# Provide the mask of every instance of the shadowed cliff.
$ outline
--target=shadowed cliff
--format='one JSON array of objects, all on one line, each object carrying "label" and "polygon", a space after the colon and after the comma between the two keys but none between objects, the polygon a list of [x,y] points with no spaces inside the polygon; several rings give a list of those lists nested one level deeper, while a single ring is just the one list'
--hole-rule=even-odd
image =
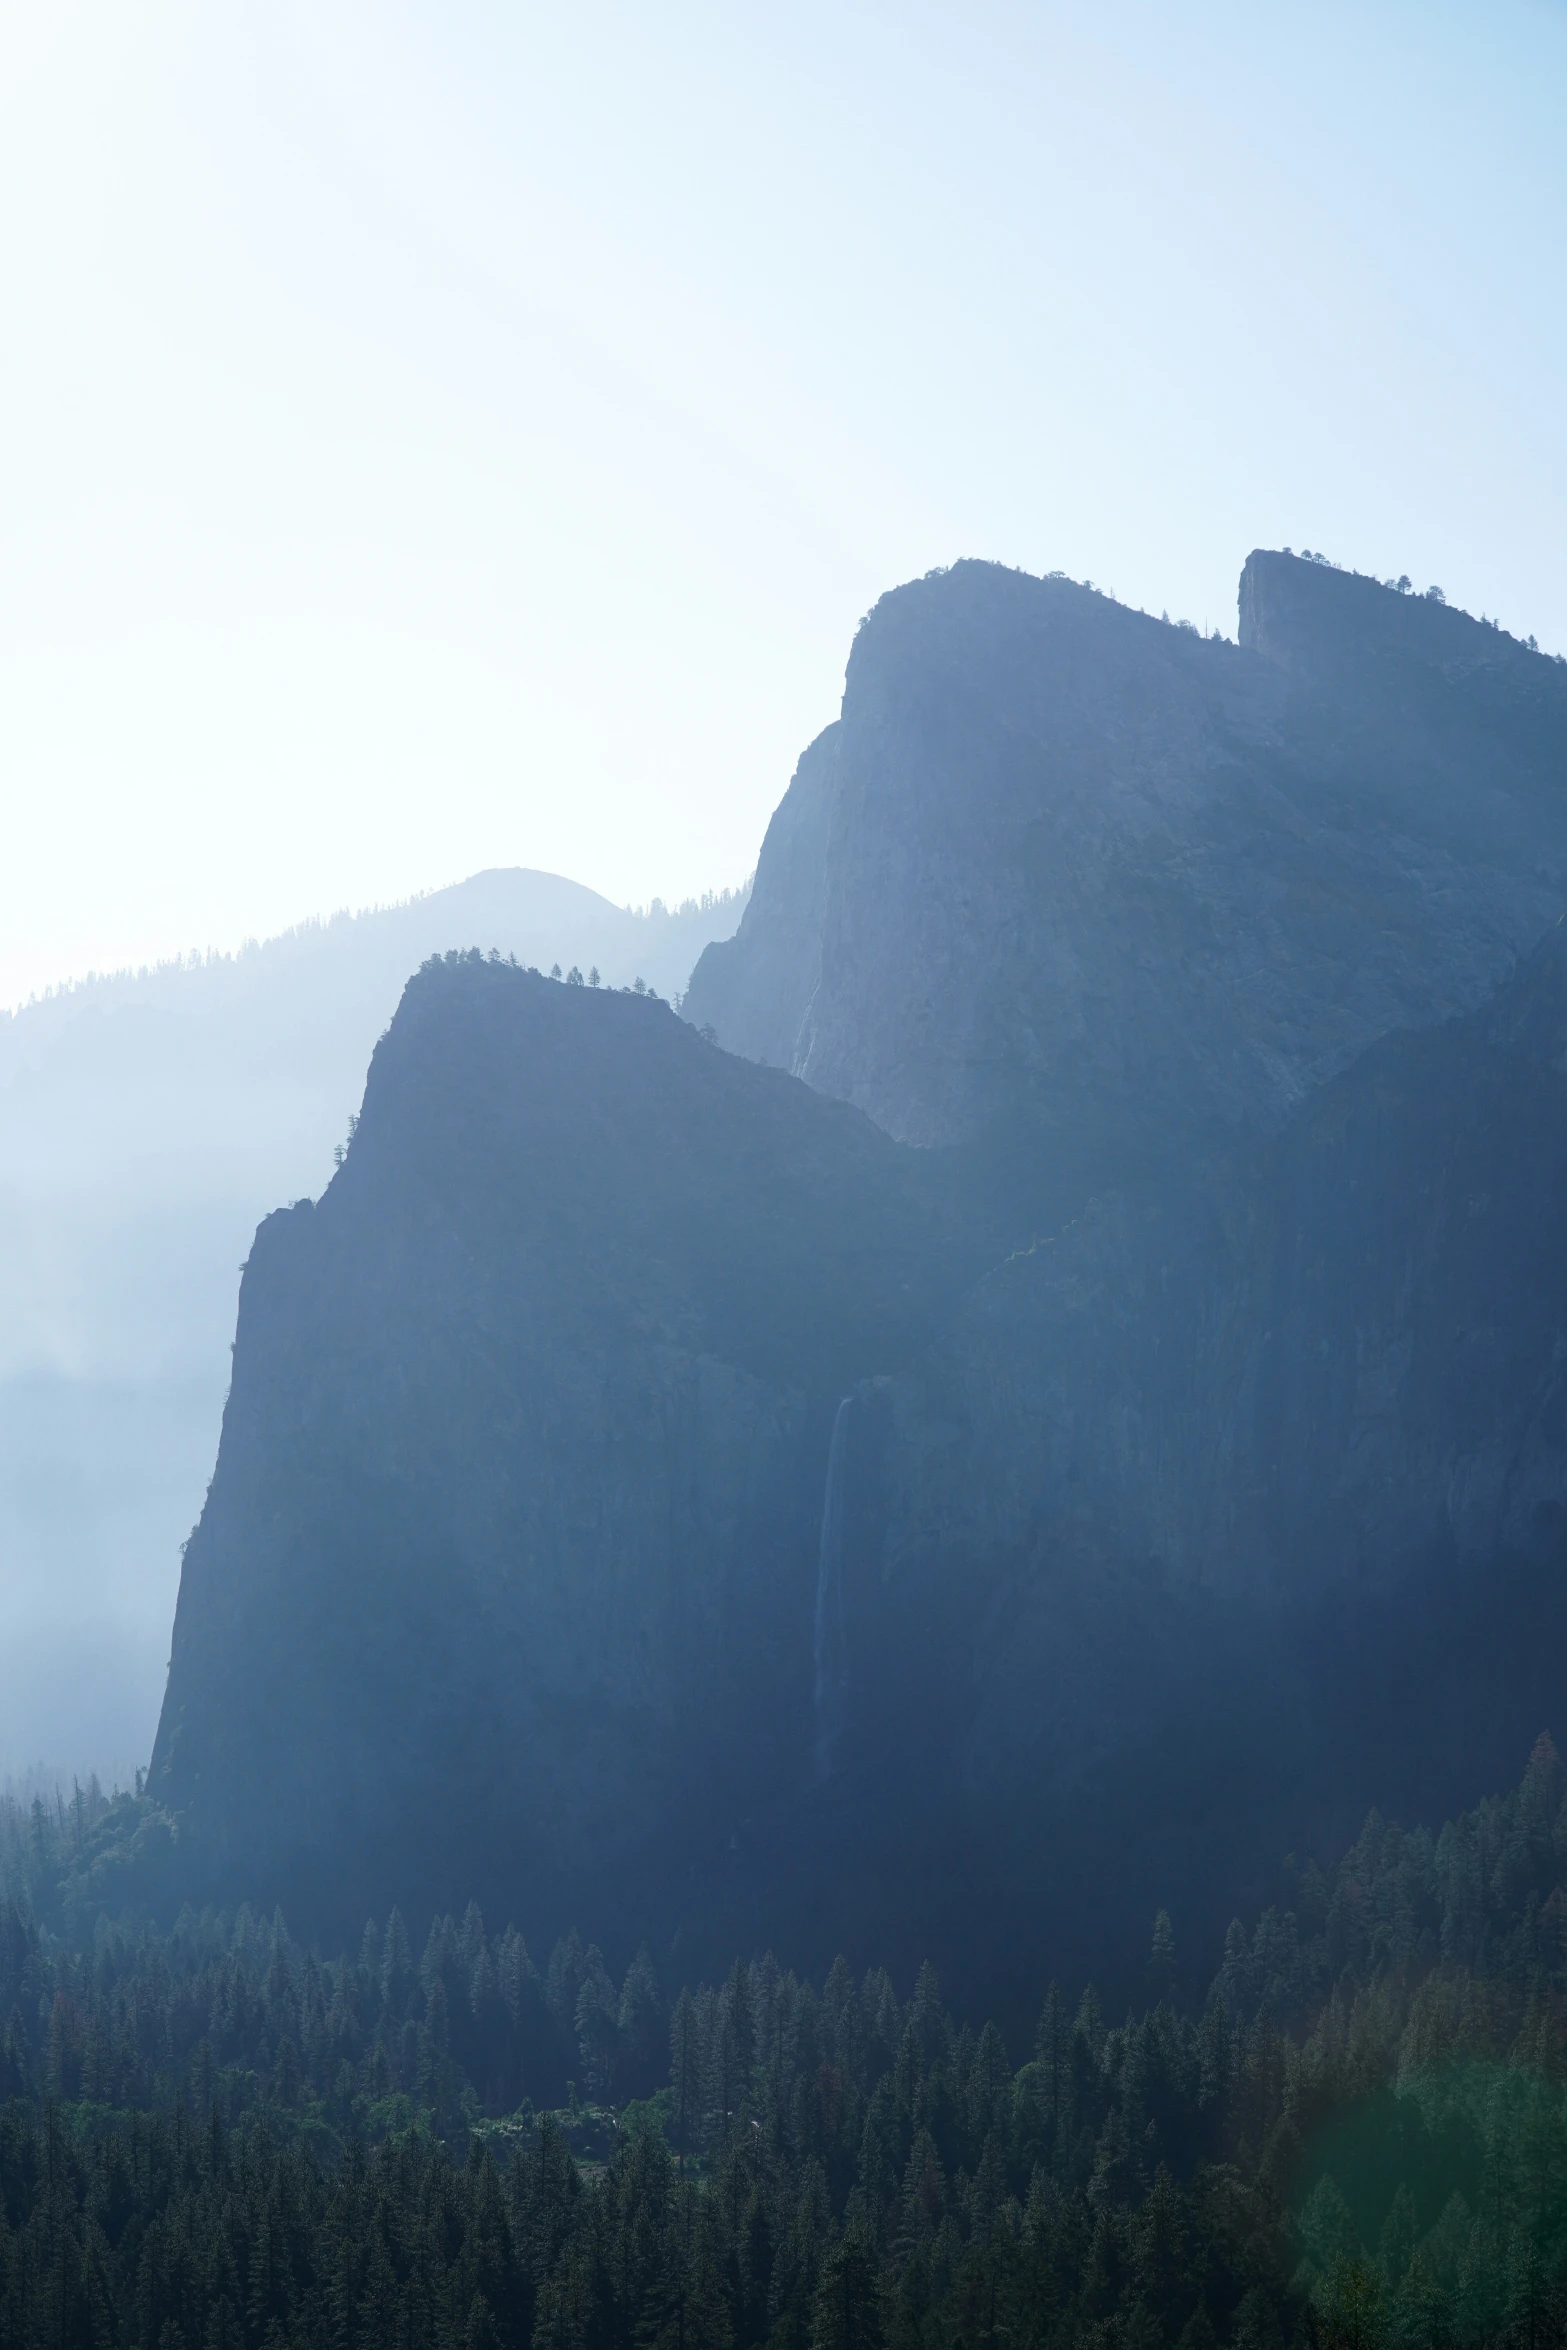
[{"label": "shadowed cliff", "polygon": [[952,1165],[896,1147],[857,1112],[710,1048],[662,1004],[553,983],[467,958],[421,972],[376,1054],[352,1149],[329,1191],[263,1223],[243,1278],[234,1374],[215,1479],[186,1560],[152,1786],[177,1810],[212,1885],[286,1884],[296,1905],[352,1919],[392,1878],[422,1900],[467,1898],[474,1889],[635,1926],[649,1902],[677,1929],[691,1873],[714,1871],[812,1769],[812,1616],[824,1463],[833,1412],[854,1379],[899,1367],[950,1311],[986,1244],[954,1218]]},{"label": "shadowed cliff", "polygon": [[657,1007],[464,960],[422,972],[373,1062],[362,1127],[328,1194],[263,1225],[247,1271],[218,1473],[187,1561],[153,1786],[178,1814],[190,1883],[285,1898],[307,1919],[479,1894],[538,1934],[582,1930],[704,1957],[768,1939],[797,1961],[935,1956],[974,1994],[1026,2007],[1043,1972],[1100,1969],[1180,1887],[1183,1936],[1213,1942],[1287,1847],[1333,1849],[1372,1802],[1431,1819],[1505,1771],[1567,1687],[1567,1291],[1560,1211],[1567,1162],[1567,698],[1562,670],[1462,616],[1287,558],[1253,556],[1242,583],[1243,645],[1199,641],[1064,583],[968,565],[885,598],[855,644],[842,719],[810,748],[772,825],[739,936],[704,956],[685,1008],[727,1051]]},{"label": "shadowed cliff", "polygon": [[1310,1091],[1383,1033],[1474,1007],[1567,904],[1567,669],[1461,614],[1289,556],[1253,554],[1242,579],[1240,646],[1147,619],[1077,584],[969,562],[887,594],[862,626],[849,661],[841,719],[804,759],[764,843],[753,894],[736,937],[703,952],[685,1008],[732,1050],[787,1067],[917,1144],[951,1140],[1029,1117],[1094,1177],[1180,1138],[1218,1142],[1278,1126]]},{"label": "shadowed cliff", "polygon": [[514,869],[487,872],[404,905],[310,924],[239,952],[77,983],[0,1019],[0,1733],[0,1779],[45,1755],[128,1777],[152,1737],[163,1692],[180,1554],[210,1476],[228,1380],[239,1266],[260,1217],[281,1202],[321,1188],[363,1090],[366,1065],[410,974],[433,952],[491,946],[531,964],[602,969],[607,981],[679,992],[702,945],[739,919],[734,898],[634,914],[559,876]]}]

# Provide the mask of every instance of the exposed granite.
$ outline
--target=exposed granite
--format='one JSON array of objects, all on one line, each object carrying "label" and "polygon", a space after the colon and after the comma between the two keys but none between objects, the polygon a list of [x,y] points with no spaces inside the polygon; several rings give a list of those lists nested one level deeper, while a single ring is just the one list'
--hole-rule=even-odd
[{"label": "exposed granite", "polygon": [[185,1563],[152,1785],[183,1817],[206,1884],[232,1893],[280,1884],[311,1913],[352,1914],[402,1876],[411,1899],[530,1898],[559,1914],[617,1911],[714,1856],[807,1767],[820,1466],[837,1400],[856,1376],[911,1360],[983,1262],[984,1238],[958,1225],[946,1168],[895,1146],[858,1113],[709,1047],[665,1007],[464,959],[419,974],[373,1060],[359,1130],[328,1192],[265,1221],[243,1276],[233,1381],[215,1476]]},{"label": "exposed granite", "polygon": [[[1070,585],[968,564],[883,599],[854,646],[841,724],[811,746],[773,823],[739,937],[703,957],[685,1011],[737,1050],[717,1051],[661,1008],[464,962],[420,976],[374,1060],[361,1130],[325,1199],[263,1225],[248,1271],[219,1470],[186,1566],[155,1778],[211,1887],[255,1877],[321,1913],[366,1899],[491,1897],[538,1930],[657,1935],[698,1963],[770,1938],[794,1958],[936,1956],[987,1995],[1034,1997],[1040,1971],[1100,1965],[1178,1884],[1198,1936],[1256,1895],[1283,1848],[1338,1836],[1372,1800],[1430,1817],[1511,1771],[1567,1684],[1567,957],[1567,673],[1461,616],[1286,557],[1253,556],[1242,584],[1243,646],[1200,641]],[[825,1722],[812,1647],[827,1573],[842,1622]]]},{"label": "exposed granite", "polygon": [[[692,979],[687,1010],[733,1048],[789,1067],[819,1089],[854,1101],[900,1138],[925,1144],[970,1136],[1026,1107],[1075,1134],[1219,1126],[1267,1130],[1380,1034],[1474,1007],[1567,905],[1567,671],[1462,615],[1296,559],[1254,554],[1243,577],[1241,647],[1146,619],[1083,587],[970,562],[889,593],[864,623],[851,655],[831,774],[825,879],[790,831],[767,840],[737,939],[706,951]],[[819,966],[804,947],[820,908]],[[762,1020],[756,996],[776,990],[775,1009]],[[786,971],[771,942],[795,942]]]}]

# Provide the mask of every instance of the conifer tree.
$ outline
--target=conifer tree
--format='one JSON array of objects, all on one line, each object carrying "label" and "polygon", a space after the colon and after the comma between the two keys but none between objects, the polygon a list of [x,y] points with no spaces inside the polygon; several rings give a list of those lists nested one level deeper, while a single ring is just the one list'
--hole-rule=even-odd
[{"label": "conifer tree", "polygon": [[644,2087],[652,2085],[649,2077],[662,2049],[664,2020],[662,1994],[645,1944],[640,1945],[623,1982],[618,2013],[618,2028],[621,2046],[632,2077]]},{"label": "conifer tree", "polygon": [[702,2048],[696,2007],[688,1989],[682,1988],[672,2016],[670,2030],[670,2080],[674,2145],[683,2179],[686,2157],[693,2151],[702,2109]]},{"label": "conifer tree", "polygon": [[852,2233],[840,2241],[825,2261],[814,2299],[811,2350],[882,2350],[883,2333],[875,2273],[865,2248]]},{"label": "conifer tree", "polygon": [[1176,1955],[1173,1928],[1168,1911],[1162,1908],[1157,1913],[1154,1921],[1147,1973],[1147,1991],[1150,2002],[1156,2004],[1170,1997],[1174,1988],[1176,1969]]},{"label": "conifer tree", "polygon": [[599,1949],[592,1944],[585,1955],[574,2015],[576,2036],[589,2089],[595,2095],[607,2095],[613,2083],[618,2053],[620,2004]]},{"label": "conifer tree", "polygon": [[405,2015],[414,1980],[412,1957],[406,1928],[399,1909],[394,1906],[389,1915],[383,1946],[381,1973],[381,1987],[388,2010],[394,2022],[400,2023]]}]

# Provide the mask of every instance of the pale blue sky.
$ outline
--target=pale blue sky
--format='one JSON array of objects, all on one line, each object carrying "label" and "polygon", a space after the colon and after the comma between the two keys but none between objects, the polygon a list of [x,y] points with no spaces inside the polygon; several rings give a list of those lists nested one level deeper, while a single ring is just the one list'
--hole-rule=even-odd
[{"label": "pale blue sky", "polygon": [[542,864],[632,901],[740,880],[801,746],[834,712],[854,623],[885,586],[967,553],[1091,577],[1129,600],[1233,631],[1235,575],[1251,545],[1289,543],[1423,584],[1566,650],[1567,13],[1534,0],[1438,5],[790,6],[161,5],[0,6],[0,1004],[82,970],[268,932],[315,910],[398,897],[492,863]]}]

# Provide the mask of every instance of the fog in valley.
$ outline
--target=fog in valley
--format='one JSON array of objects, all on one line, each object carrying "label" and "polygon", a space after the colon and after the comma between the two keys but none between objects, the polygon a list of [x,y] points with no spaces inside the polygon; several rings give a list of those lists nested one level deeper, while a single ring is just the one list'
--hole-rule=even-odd
[{"label": "fog in valley", "polygon": [[745,893],[634,913],[553,874],[493,870],[400,907],[315,922],[232,955],[82,981],[0,1019],[0,1779],[38,1768],[130,1780],[149,1753],[164,1683],[181,1552],[211,1475],[228,1378],[239,1270],[257,1223],[276,1206],[323,1189],[359,1103],[369,1058],[410,974],[430,954],[472,947],[675,996],[704,945],[735,928]]}]

